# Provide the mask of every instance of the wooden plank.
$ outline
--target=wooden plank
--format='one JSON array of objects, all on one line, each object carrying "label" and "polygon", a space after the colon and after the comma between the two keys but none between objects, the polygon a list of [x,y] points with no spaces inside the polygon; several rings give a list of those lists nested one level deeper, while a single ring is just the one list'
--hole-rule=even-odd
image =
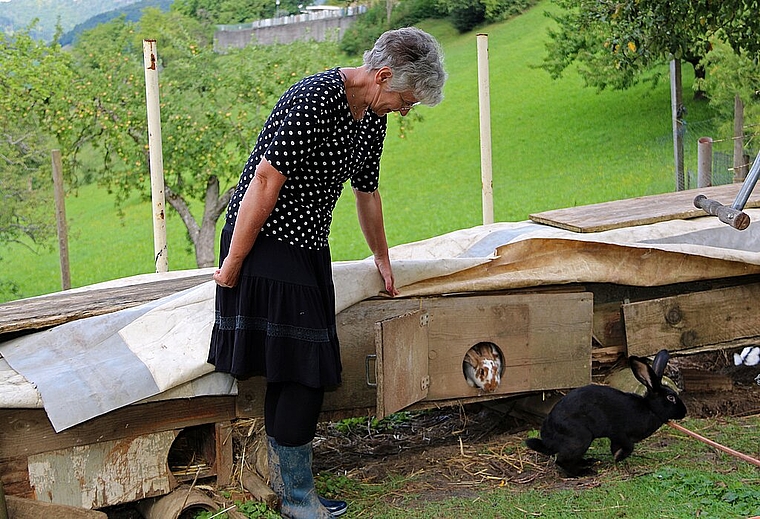
[{"label": "wooden plank", "polygon": [[621,302],[616,301],[594,305],[593,326],[593,338],[603,347],[609,347],[623,345],[626,343],[623,321],[622,306]]},{"label": "wooden plank", "polygon": [[684,390],[690,392],[706,392],[733,391],[734,387],[733,380],[728,376],[718,373],[709,372],[701,370],[680,368],[680,371],[683,378]]},{"label": "wooden plank", "polygon": [[8,514],[8,519],[39,519],[43,518],[66,519],[107,519],[108,516],[103,512],[74,507],[48,503],[6,495]]},{"label": "wooden plank", "polygon": [[422,310],[412,312],[375,323],[376,336],[375,343],[377,354],[377,396],[376,417],[381,419],[425,398],[428,393],[429,382],[428,369],[429,315]]},{"label": "wooden plank", "polygon": [[[676,219],[686,219],[707,215],[704,211],[695,207],[692,200],[699,194],[703,194],[709,198],[717,200],[727,205],[731,205],[740,189],[742,184],[729,184],[726,185],[661,194],[548,211],[530,215],[531,221],[581,233],[596,232],[613,229],[648,224]],[[760,192],[754,191],[745,205],[746,209],[760,207]]]},{"label": "wooden plank", "polygon": [[167,461],[169,451],[177,435],[177,431],[164,431],[139,436],[135,438],[116,440],[57,450],[29,456],[28,460],[29,480],[37,499],[41,501],[90,509],[121,504],[169,493],[175,486]]},{"label": "wooden plank", "polygon": [[[344,383],[336,390],[325,395],[325,411],[332,411],[375,407],[376,390],[366,384],[365,358],[374,353],[374,331],[368,324],[421,308],[430,314],[429,368],[430,390],[427,398],[412,407],[421,408],[442,404],[453,405],[459,402],[475,401],[532,391],[575,387],[589,382],[591,377],[591,342],[593,298],[590,292],[520,293],[423,298],[368,300],[352,306],[338,315],[338,331],[344,368]],[[505,352],[506,368],[504,381],[494,394],[484,395],[467,385],[462,370],[462,362],[467,349],[482,341],[495,343]],[[245,401],[253,401],[258,396],[252,396]],[[399,373],[397,378],[406,376]]]},{"label": "wooden plank", "polygon": [[32,455],[68,447],[79,446],[123,438],[135,437],[144,434],[188,427],[196,425],[228,421],[235,418],[235,396],[216,396],[163,401],[129,406],[111,412],[60,432],[56,434],[43,409],[0,409],[0,460]]},{"label": "wooden plank", "polygon": [[21,457],[3,460],[0,460],[0,477],[6,495],[11,495],[30,499],[34,499],[34,491],[29,484],[28,469],[28,461],[26,457]]},{"label": "wooden plank", "polygon": [[0,341],[7,340],[23,331],[27,332],[47,328],[83,318],[106,314],[152,301],[199,285],[211,279],[209,274],[203,273],[176,278],[154,281],[126,286],[76,291],[65,291],[27,299],[23,299],[0,304]]},{"label": "wooden plank", "polygon": [[216,482],[218,487],[225,487],[231,484],[234,463],[233,440],[232,436],[233,428],[231,422],[215,423],[214,435],[215,443],[215,457],[213,469],[216,473]]},{"label": "wooden plank", "polygon": [[508,295],[437,298],[424,302],[430,317],[430,391],[427,400],[438,400],[481,396],[480,391],[468,385],[462,371],[462,364],[466,351],[479,342],[492,342],[502,351],[504,370],[501,383],[492,395],[504,395],[551,389],[577,387],[591,381],[591,342],[593,307],[593,295],[587,292],[542,294],[530,293]]},{"label": "wooden plank", "polygon": [[701,350],[721,347],[735,341],[756,337],[760,338],[760,323],[757,304],[760,299],[760,284],[751,284],[684,294],[638,302],[623,305],[628,355],[649,356],[664,348],[672,352],[688,350]]}]

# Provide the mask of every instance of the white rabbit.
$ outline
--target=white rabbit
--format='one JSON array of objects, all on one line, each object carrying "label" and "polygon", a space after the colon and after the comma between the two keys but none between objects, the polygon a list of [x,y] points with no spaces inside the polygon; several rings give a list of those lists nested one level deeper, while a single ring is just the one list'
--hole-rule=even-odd
[{"label": "white rabbit", "polygon": [[501,382],[502,366],[501,354],[497,346],[491,343],[482,342],[477,344],[468,350],[465,355],[462,367],[467,382],[470,386],[479,388],[485,392],[494,392]]},{"label": "white rabbit", "polygon": [[760,347],[754,346],[756,347],[746,347],[742,350],[741,354],[737,353],[734,353],[734,362],[736,366],[743,365],[754,366],[760,363]]}]

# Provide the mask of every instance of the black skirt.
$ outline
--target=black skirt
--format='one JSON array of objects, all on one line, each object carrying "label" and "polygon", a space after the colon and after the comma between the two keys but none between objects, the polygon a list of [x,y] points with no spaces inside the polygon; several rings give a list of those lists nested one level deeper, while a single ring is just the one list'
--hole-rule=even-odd
[{"label": "black skirt", "polygon": [[[239,379],[245,379],[251,376],[265,376],[268,382],[298,382],[310,387],[333,388],[341,383],[341,370],[340,349],[336,331],[335,297],[329,248],[314,250],[289,245],[276,239],[260,234],[244,262],[237,286],[233,288],[216,287],[215,318],[208,360],[217,371],[229,373]],[[233,230],[227,225],[222,232],[220,246],[220,263],[227,256]]]}]

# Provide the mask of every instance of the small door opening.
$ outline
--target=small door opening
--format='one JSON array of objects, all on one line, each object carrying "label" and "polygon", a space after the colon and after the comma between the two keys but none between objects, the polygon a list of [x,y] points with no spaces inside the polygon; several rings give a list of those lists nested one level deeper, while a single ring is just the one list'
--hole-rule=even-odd
[{"label": "small door opening", "polygon": [[504,370],[504,361],[502,351],[497,345],[491,342],[479,342],[470,348],[465,354],[462,363],[463,374],[467,382],[471,387],[479,389],[484,392],[493,392],[499,387]]},{"label": "small door opening", "polygon": [[203,478],[213,475],[214,463],[216,455],[214,423],[188,427],[180,432],[172,445],[168,454],[168,464],[173,475],[179,482],[192,481],[197,478]]}]

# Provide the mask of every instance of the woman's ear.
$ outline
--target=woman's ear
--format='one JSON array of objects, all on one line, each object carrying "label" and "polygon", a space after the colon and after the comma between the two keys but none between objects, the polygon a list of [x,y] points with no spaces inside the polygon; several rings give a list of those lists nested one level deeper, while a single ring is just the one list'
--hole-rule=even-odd
[{"label": "woman's ear", "polygon": [[393,75],[392,71],[389,66],[384,66],[376,71],[375,78],[376,83],[381,84],[390,81]]}]

